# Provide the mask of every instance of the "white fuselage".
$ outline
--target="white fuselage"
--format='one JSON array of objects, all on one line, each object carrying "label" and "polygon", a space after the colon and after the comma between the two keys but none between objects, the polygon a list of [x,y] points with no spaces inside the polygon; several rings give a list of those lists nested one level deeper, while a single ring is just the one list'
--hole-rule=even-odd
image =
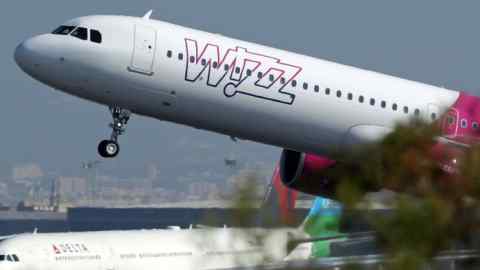
[{"label": "white fuselage", "polygon": [[293,234],[293,230],[281,229],[270,232],[259,229],[244,230],[238,229],[195,229],[174,231],[169,230],[117,231],[74,233],[35,234],[22,234],[6,240],[0,243],[0,255],[16,255],[20,261],[0,261],[0,269],[19,270],[136,270],[141,269],[145,270],[162,268],[167,269],[183,270],[218,269],[245,266],[251,266],[274,262],[280,262],[286,257],[288,236],[289,231]]},{"label": "white fuselage", "polygon": [[249,140],[256,141],[302,152],[321,154],[342,153],[349,145],[362,143],[377,139],[390,131],[397,123],[417,117],[430,121],[436,119],[458,100],[458,92],[313,58],[289,52],[154,20],[119,16],[90,16],[72,20],[64,24],[99,30],[104,38],[100,44],[70,36],[48,34],[35,37],[26,41],[16,49],[16,62],[33,77],[55,88],[86,99],[110,106],[115,105],[128,109],[135,113]]}]

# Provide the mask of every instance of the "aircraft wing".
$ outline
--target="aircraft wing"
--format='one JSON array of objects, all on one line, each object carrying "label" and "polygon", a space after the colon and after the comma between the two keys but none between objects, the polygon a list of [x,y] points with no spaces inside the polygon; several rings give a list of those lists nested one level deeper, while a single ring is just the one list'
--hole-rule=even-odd
[{"label": "aircraft wing", "polygon": [[12,235],[0,236],[0,241],[3,241],[14,237],[18,235],[14,234]]},{"label": "aircraft wing", "polygon": [[360,240],[374,240],[376,237],[374,232],[359,232],[361,233],[343,234],[339,234],[334,236],[320,237],[307,238],[301,239],[297,239],[291,240],[292,245],[293,244],[299,244],[312,242],[327,241],[334,241],[338,240],[339,241]]}]

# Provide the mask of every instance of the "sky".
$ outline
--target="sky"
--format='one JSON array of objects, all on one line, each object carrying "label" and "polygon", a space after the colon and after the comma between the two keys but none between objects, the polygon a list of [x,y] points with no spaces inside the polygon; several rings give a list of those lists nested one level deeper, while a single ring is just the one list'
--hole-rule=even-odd
[{"label": "sky", "polygon": [[[3,2],[0,11],[0,24],[3,31],[0,46],[0,81],[2,86],[0,94],[0,176],[11,175],[10,166],[26,163],[37,163],[47,170],[63,174],[78,174],[82,162],[97,159],[96,148],[99,141],[108,137],[110,116],[106,108],[53,90],[22,73],[13,61],[13,51],[21,41],[34,35],[49,32],[65,21],[78,16],[97,14],[114,14],[142,16],[150,9],[154,9],[153,18],[296,52],[448,88],[480,94],[479,60],[480,36],[478,29],[480,25],[480,1],[409,0],[399,1],[324,1],[244,0],[239,2],[212,0],[133,0],[129,1],[97,0],[67,1],[53,0],[45,1],[17,0]],[[102,162],[101,167],[104,172],[120,177],[143,176],[147,164],[157,164],[162,175],[175,179],[183,174],[225,170],[223,162],[225,157],[234,156],[244,164],[273,166],[280,154],[280,149],[250,142],[233,143],[224,136],[134,115],[129,123],[126,134],[120,137],[121,153],[117,159]]]}]

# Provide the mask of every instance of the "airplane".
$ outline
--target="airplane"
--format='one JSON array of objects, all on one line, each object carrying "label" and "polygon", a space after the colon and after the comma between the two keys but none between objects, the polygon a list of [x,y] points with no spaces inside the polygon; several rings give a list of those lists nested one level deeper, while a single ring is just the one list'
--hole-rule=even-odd
[{"label": "airplane", "polygon": [[263,229],[259,228],[242,229],[234,228],[173,229],[63,233],[32,233],[9,236],[0,241],[0,268],[42,270],[80,269],[84,270],[95,269],[115,270],[120,269],[154,269],[161,266],[179,270],[184,269],[221,269],[254,266],[262,264],[280,262],[287,260],[315,258],[329,255],[329,244],[342,234],[338,230],[338,222],[341,212],[341,206],[327,199],[317,197],[303,224],[298,228]]},{"label": "airplane", "polygon": [[132,114],[140,115],[219,133],[235,138],[254,141],[283,148],[278,171],[284,184],[292,189],[316,195],[329,197],[338,183],[334,179],[310,180],[308,175],[334,169],[351,151],[352,147],[379,140],[392,131],[396,124],[416,119],[438,124],[442,129],[441,144],[446,145],[463,146],[477,142],[480,134],[480,98],[464,92],[460,92],[395,77],[260,45],[152,19],[150,10],[144,17],[101,15],[76,18],[64,23],[52,32],[27,39],[15,49],[14,58],[19,67],[33,78],[63,92],[109,107],[113,120],[110,126],[112,130],[110,138],[99,143],[98,152],[103,158],[115,158],[120,150],[118,139],[125,131]]}]

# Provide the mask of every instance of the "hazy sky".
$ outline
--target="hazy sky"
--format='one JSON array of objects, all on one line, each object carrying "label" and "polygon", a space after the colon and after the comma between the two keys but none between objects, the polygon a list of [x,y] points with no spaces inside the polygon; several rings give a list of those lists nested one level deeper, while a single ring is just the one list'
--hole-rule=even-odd
[{"label": "hazy sky", "polygon": [[[100,14],[116,14],[141,16],[150,9],[154,9],[153,18],[293,51],[445,87],[479,93],[480,23],[480,2],[468,1],[365,1],[316,1],[248,0],[238,1],[190,0],[72,1],[49,0],[45,1],[18,0],[4,2],[0,11],[2,35],[0,46],[0,64],[2,89],[0,101],[1,138],[0,143],[0,169],[23,162],[38,162],[43,166],[65,174],[78,172],[81,161],[97,159],[96,150],[98,141],[109,136],[110,131],[107,127],[110,117],[106,108],[62,94],[34,81],[17,68],[12,57],[15,47],[23,40],[33,35],[50,31],[66,20],[83,15]],[[168,175],[174,177],[176,172],[185,173],[190,166],[207,170],[222,169],[224,158],[233,152],[245,162],[273,164],[279,153],[279,149],[252,143],[242,143],[234,148],[227,137],[142,117],[132,117],[127,132],[120,140],[122,149],[119,157],[102,165],[105,171],[117,171],[119,176],[143,173],[146,163],[157,163],[162,171],[169,171]]]}]

